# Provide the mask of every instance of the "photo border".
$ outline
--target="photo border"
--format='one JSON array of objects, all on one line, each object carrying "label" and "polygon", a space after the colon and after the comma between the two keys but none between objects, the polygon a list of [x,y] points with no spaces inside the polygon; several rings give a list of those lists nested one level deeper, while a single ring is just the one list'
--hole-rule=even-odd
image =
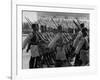
[{"label": "photo border", "polygon": [[[17,43],[18,39],[18,34],[17,36],[18,32],[17,34],[18,31],[17,25],[18,26],[17,22],[18,24],[17,19],[18,21],[17,17],[18,17],[17,13],[18,9],[17,11],[19,5],[20,6],[33,6],[46,7],[50,7],[55,8],[53,7],[58,8],[70,8],[72,7],[66,7],[52,6],[47,6],[33,5],[28,5],[16,4],[16,71],[13,71],[12,67],[13,68],[14,67],[13,64],[13,57],[12,52],[13,54],[12,47],[11,48],[11,52],[12,50],[11,55],[12,58],[11,59],[11,71],[12,79],[13,79],[18,76],[18,59],[17,61],[18,57],[18,56],[17,52],[18,54],[17,50],[18,44],[17,45],[18,41]],[[95,8],[72,8],[74,9],[84,9],[91,10],[95,10]],[[13,43],[12,41],[13,41],[13,36],[11,36],[11,40],[12,40],[11,42],[12,44],[10,45],[13,45]],[[11,32],[12,30],[11,35],[13,32],[12,26],[11,25]],[[16,72],[16,75],[13,75],[13,72]],[[11,22],[13,22],[13,19],[11,19]],[[14,16],[10,17],[13,18],[13,17]],[[13,10],[12,13],[13,15]],[[90,28],[90,27],[89,26],[89,28]]]}]

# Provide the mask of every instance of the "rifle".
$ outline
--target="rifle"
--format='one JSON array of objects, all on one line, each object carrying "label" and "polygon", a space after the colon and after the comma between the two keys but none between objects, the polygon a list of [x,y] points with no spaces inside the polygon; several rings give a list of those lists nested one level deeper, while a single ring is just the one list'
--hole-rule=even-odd
[{"label": "rifle", "polygon": [[32,24],[32,23],[26,16],[25,18],[27,21],[30,28],[31,28]]},{"label": "rifle", "polygon": [[76,26],[78,29],[79,30],[80,30],[80,26],[73,20],[73,22]]},{"label": "rifle", "polygon": [[78,19],[77,17],[76,19],[78,23],[79,30],[82,30],[80,26],[81,24],[79,20]]},{"label": "rifle", "polygon": [[77,21],[80,26],[80,20],[79,22],[78,18],[76,18]]},{"label": "rifle", "polygon": [[53,19],[52,17],[51,19],[53,23],[54,23],[56,28],[57,28],[58,25],[56,23]]}]

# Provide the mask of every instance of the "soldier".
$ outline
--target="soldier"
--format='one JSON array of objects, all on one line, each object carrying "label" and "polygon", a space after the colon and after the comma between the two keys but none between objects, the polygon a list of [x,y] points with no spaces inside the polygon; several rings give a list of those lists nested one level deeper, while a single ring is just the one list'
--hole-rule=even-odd
[{"label": "soldier", "polygon": [[87,28],[83,28],[82,31],[82,35],[79,41],[79,42],[76,47],[75,52],[76,56],[75,65],[77,66],[84,65],[88,63],[88,57],[87,54],[88,56],[88,52],[86,50],[90,49],[89,48],[89,44],[88,46],[89,42],[88,44],[86,37],[87,39]]},{"label": "soldier", "polygon": [[65,52],[63,46],[62,33],[62,26],[59,25],[58,28],[58,32],[55,38],[58,36],[59,37],[56,42],[56,52],[57,50],[56,56],[55,67],[62,67],[66,61],[66,57]]},{"label": "soldier", "polygon": [[72,48],[73,50],[74,51],[78,44],[80,39],[82,36],[82,30],[84,27],[84,23],[83,23],[79,25],[78,25],[75,23],[78,28],[79,28],[81,29],[77,32],[79,33],[75,33],[77,34],[73,42]]},{"label": "soldier", "polygon": [[23,50],[28,43],[27,51],[26,49],[27,53],[30,49],[31,55],[29,63],[29,68],[36,68],[38,63],[40,60],[39,52],[38,48],[39,38],[37,34],[38,28],[38,24],[32,24],[32,28],[33,32],[28,35],[23,44],[23,48],[22,48]]},{"label": "soldier", "polygon": [[74,63],[75,60],[74,59],[76,58],[76,62],[77,60],[78,64],[81,64],[82,63],[80,59],[79,61],[80,54],[79,53],[81,47],[79,47],[79,42],[81,46],[83,44],[81,42],[84,42],[84,40],[82,41],[82,37],[83,39],[85,34],[86,36],[87,31],[86,33],[86,29],[84,23],[78,24],[74,21],[73,21],[77,27],[78,28],[78,32],[76,32],[76,36],[73,42],[71,53],[71,58]]}]

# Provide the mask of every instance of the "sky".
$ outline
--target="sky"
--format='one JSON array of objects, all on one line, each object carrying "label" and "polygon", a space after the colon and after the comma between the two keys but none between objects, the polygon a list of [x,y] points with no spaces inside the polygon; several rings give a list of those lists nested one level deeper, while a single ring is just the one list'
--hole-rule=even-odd
[{"label": "sky", "polygon": [[32,22],[38,21],[37,20],[37,12],[33,12],[23,11],[23,22],[27,22],[28,21],[24,18],[26,17]]},{"label": "sky", "polygon": [[89,14],[87,13],[83,14],[85,13],[67,13],[53,12],[41,12],[37,11],[39,12],[29,11],[23,11],[23,22],[27,22],[28,21],[24,18],[27,17],[31,22],[35,23],[33,22],[37,21],[39,16],[45,16],[43,15],[48,16],[64,16],[69,17],[67,16],[78,17],[86,17],[88,21],[89,19]]}]

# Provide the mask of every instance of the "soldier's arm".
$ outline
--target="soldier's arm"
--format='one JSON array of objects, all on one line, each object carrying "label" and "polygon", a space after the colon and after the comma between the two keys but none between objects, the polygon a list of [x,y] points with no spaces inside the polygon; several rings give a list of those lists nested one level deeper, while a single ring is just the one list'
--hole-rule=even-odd
[{"label": "soldier's arm", "polygon": [[25,49],[26,45],[28,44],[30,39],[31,39],[32,35],[33,34],[29,34],[30,35],[27,35],[26,39],[23,41],[22,45],[22,49]]},{"label": "soldier's arm", "polygon": [[82,40],[80,40],[78,45],[77,46],[75,50],[75,53],[78,54],[83,45],[85,41],[83,38]]},{"label": "soldier's arm", "polygon": [[29,43],[26,51],[27,53],[31,47],[31,43]]},{"label": "soldier's arm", "polygon": [[86,48],[89,49],[89,44],[88,37],[86,37]]},{"label": "soldier's arm", "polygon": [[83,33],[79,32],[76,37],[74,41],[73,42],[73,46],[75,49],[77,45],[79,42],[80,37],[81,39],[82,34]]}]

